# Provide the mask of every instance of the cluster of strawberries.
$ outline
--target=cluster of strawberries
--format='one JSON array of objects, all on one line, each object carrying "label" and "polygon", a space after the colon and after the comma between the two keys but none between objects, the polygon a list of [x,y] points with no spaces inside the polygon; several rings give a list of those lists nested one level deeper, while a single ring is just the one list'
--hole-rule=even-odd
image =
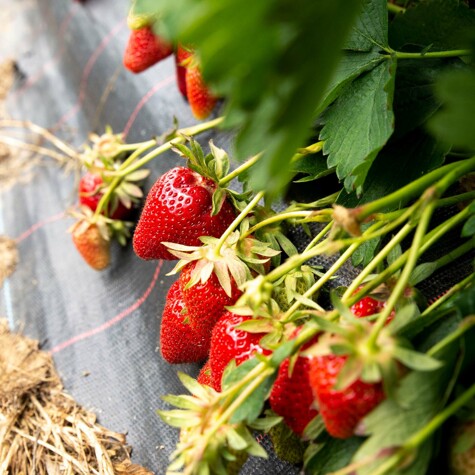
[{"label": "cluster of strawberries", "polygon": [[110,250],[111,239],[115,239],[124,246],[130,236],[130,230],[134,223],[130,221],[143,195],[141,183],[150,172],[146,170],[140,170],[127,175],[123,178],[118,186],[110,186],[116,179],[118,169],[127,153],[121,149],[124,144],[121,134],[113,134],[111,129],[107,129],[103,135],[91,134],[92,147],[87,147],[81,157],[81,162],[88,171],[80,178],[78,190],[79,211],[70,211],[76,221],[70,229],[74,245],[87,263],[95,270],[102,270],[108,267],[111,261]]},{"label": "cluster of strawberries", "polygon": [[[205,362],[197,380],[220,392],[224,370],[232,360],[239,366],[257,353],[268,355],[272,350],[260,343],[266,332],[247,331],[241,327],[255,317],[234,313],[230,309],[243,293],[235,278],[231,267],[221,260],[213,261],[213,246],[232,223],[236,215],[232,202],[226,198],[222,199],[219,210],[212,214],[213,196],[219,186],[212,180],[186,167],[175,167],[159,178],[149,192],[133,238],[135,254],[144,259],[182,259],[176,269],[181,270],[178,279],[172,285],[168,293],[161,321],[160,348],[164,359],[171,363]],[[308,423],[320,413],[330,434],[335,437],[344,438],[352,436],[360,420],[385,398],[382,382],[368,383],[357,379],[343,389],[336,389],[336,382],[348,357],[331,354],[315,356],[305,351],[319,340],[318,336],[303,345],[297,358],[284,360],[280,367],[269,398],[270,408],[283,418],[287,426],[298,436],[302,436]],[[381,312],[385,304],[367,295],[350,309],[356,317],[365,317]],[[300,328],[294,326],[290,339],[299,334]],[[227,279],[223,278],[223,266]],[[252,271],[249,276],[257,275]]]},{"label": "cluster of strawberries", "polygon": [[217,99],[211,92],[205,83],[202,76],[198,58],[191,48],[180,45],[175,47],[153,30],[151,19],[130,15],[128,24],[131,30],[123,61],[125,68],[134,73],[140,73],[164,59],[174,54],[178,89],[183,96],[189,103],[193,115],[198,119],[204,119],[210,115],[216,104]]}]

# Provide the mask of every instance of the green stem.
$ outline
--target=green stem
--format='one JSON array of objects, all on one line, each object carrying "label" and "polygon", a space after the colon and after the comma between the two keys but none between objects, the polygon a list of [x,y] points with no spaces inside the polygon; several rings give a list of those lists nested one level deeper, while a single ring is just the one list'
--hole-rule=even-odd
[{"label": "green stem", "polygon": [[[318,279],[303,295],[304,298],[309,298],[315,293],[337,272],[359,247],[361,243],[354,243],[346,249],[346,250],[325,273],[325,274]],[[301,304],[299,301],[295,301],[289,309],[285,313],[282,318],[284,322],[298,309]]]},{"label": "green stem", "polygon": [[411,231],[414,227],[414,225],[408,222],[387,244],[371,261],[353,281],[345,292],[342,298],[343,301],[354,293],[368,275],[386,258],[393,248],[403,240]]},{"label": "green stem", "polygon": [[464,171],[467,167],[470,171],[475,165],[475,157],[465,161],[461,165],[459,161],[443,166],[432,171],[394,192],[382,198],[375,200],[356,209],[358,221],[362,222],[373,214],[381,211],[388,207],[396,206],[397,207],[423,192],[435,182],[445,177],[453,171],[463,167]]},{"label": "green stem", "polygon": [[226,230],[220,238],[217,244],[215,251],[216,254],[219,255],[221,249],[224,244],[233,231],[235,230],[258,203],[263,197],[265,193],[262,191],[257,193],[254,197],[235,219]]},{"label": "green stem", "polygon": [[395,4],[388,2],[387,4],[387,8],[389,12],[395,13],[397,14],[401,13],[405,13],[406,9],[405,8]]},{"label": "green stem", "polygon": [[255,164],[261,158],[262,154],[261,153],[252,157],[227,175],[219,180],[218,184],[220,187],[224,186],[238,176],[243,172]]},{"label": "green stem", "polygon": [[458,50],[453,50],[433,52],[426,52],[414,53],[394,51],[392,52],[392,56],[394,56],[398,59],[414,59],[447,58],[465,56],[471,55],[471,50],[465,49]]},{"label": "green stem", "polygon": [[[469,213],[468,207],[464,209],[427,233],[419,250],[418,255],[419,257],[445,234],[465,220]],[[358,300],[379,285],[387,281],[389,277],[399,270],[407,260],[409,251],[406,251],[374,279],[370,282],[349,300],[353,303]]]},{"label": "green stem", "polygon": [[440,268],[449,264],[460,257],[474,249],[475,241],[475,237],[470,239],[463,244],[448,253],[435,261],[436,266],[436,270],[440,269]]},{"label": "green stem", "polygon": [[330,231],[333,225],[333,221],[332,221],[322,228],[322,229],[310,242],[306,247],[304,251],[304,252],[308,251],[314,247],[317,243],[321,241],[326,234]]},{"label": "green stem", "polygon": [[408,455],[419,446],[427,439],[452,416],[462,407],[475,397],[475,383],[468,389],[462,395],[453,402],[442,411],[437,414],[431,421],[418,431],[403,444],[400,448],[372,473],[372,475],[383,475],[389,473]]},{"label": "green stem", "polygon": [[131,164],[138,157],[144,152],[148,149],[152,147],[157,142],[153,141],[148,141],[150,142],[145,142],[142,146],[135,150],[121,165],[118,171],[114,173],[114,178],[111,182],[106,191],[99,201],[99,202],[94,213],[94,217],[98,217],[107,206],[111,196],[114,191],[120,183],[124,175],[121,170]]},{"label": "green stem", "polygon": [[217,126],[223,121],[222,117],[215,119],[207,122],[201,123],[191,127],[178,130],[177,133],[177,137],[163,144],[153,151],[151,152],[128,168],[122,170],[121,176],[124,176],[142,167],[147,164],[157,156],[171,149],[176,144],[185,142],[187,136],[194,136],[209,130]]},{"label": "green stem", "polygon": [[472,328],[475,324],[475,316],[471,316],[464,319],[460,323],[457,328],[448,335],[433,346],[426,352],[430,356],[435,357],[439,351],[462,336],[463,334]]},{"label": "green stem", "polygon": [[244,237],[249,236],[247,235],[253,234],[258,230],[269,225],[289,219],[307,217],[313,212],[309,210],[307,211],[299,211],[287,212],[275,215],[265,219],[256,224],[247,231],[243,236]]},{"label": "green stem", "polygon": [[372,328],[368,341],[370,345],[376,345],[377,337],[384,326],[389,316],[395,305],[406,288],[408,281],[413,270],[416,265],[419,255],[419,251],[428,228],[431,217],[436,207],[436,201],[431,201],[423,211],[419,222],[410,248],[408,252],[407,260],[403,270],[384,308]]},{"label": "green stem", "polygon": [[155,139],[151,139],[151,140],[144,142],[141,143],[125,144],[119,146],[119,150],[122,152],[129,151],[134,151],[145,146],[148,148],[152,146],[157,144],[156,140]]},{"label": "green stem", "polygon": [[433,311],[438,307],[447,301],[448,299],[461,290],[471,282],[475,278],[475,273],[473,273],[455,285],[445,293],[429,306],[421,313],[421,318],[427,315]]}]

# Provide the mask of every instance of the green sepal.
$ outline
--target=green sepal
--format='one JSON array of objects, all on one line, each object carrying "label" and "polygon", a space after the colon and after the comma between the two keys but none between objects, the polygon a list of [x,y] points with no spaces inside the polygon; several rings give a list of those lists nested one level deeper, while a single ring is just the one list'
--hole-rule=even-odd
[{"label": "green sepal", "polygon": [[393,350],[393,354],[395,358],[406,366],[414,370],[421,371],[432,371],[440,368],[443,364],[442,362],[426,354],[417,352],[397,345]]},{"label": "green sepal", "polygon": [[182,410],[170,410],[166,411],[158,410],[157,413],[161,418],[164,422],[171,426],[180,428],[187,427],[193,427],[197,426],[201,424],[201,419],[198,415],[193,415],[190,411]]}]

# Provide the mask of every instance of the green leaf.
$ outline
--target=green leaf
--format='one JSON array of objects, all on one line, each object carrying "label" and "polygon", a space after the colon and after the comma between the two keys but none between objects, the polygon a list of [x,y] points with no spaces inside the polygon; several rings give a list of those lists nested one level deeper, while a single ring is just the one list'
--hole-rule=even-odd
[{"label": "green leaf", "polygon": [[475,235],[475,216],[471,216],[464,224],[461,235],[463,236],[461,237],[471,237]]},{"label": "green leaf", "polygon": [[449,68],[458,67],[460,60],[447,59],[443,60],[439,59],[417,59],[413,60],[399,60],[395,86],[394,101],[393,105],[395,117],[395,121],[397,125],[395,132],[395,137],[401,137],[418,127],[425,126],[425,122],[437,111],[441,104],[440,99],[435,96],[434,86],[440,74]]},{"label": "green leaf", "polygon": [[350,192],[354,186],[361,187],[373,160],[392,134],[394,126],[394,118],[392,110],[392,101],[395,71],[395,60],[387,60],[354,81],[346,89],[325,114],[323,118],[325,124],[320,134],[320,139],[325,141],[323,152],[328,155],[328,167],[336,166],[337,175],[340,180],[345,180],[345,188]]},{"label": "green leaf", "polygon": [[304,0],[259,0],[227,0],[219,3],[214,0],[179,0],[171,2],[167,0],[137,0],[137,9],[160,11],[163,28],[173,40],[195,45],[199,53],[204,77],[217,93],[228,98],[226,110],[226,124],[240,129],[235,143],[238,158],[244,159],[266,149],[251,175],[251,182],[255,190],[265,189],[273,196],[286,185],[289,177],[289,162],[296,149],[302,146],[311,134],[310,130],[317,109],[337,65],[343,45],[363,0],[322,0],[311,2]]},{"label": "green leaf", "polygon": [[358,17],[353,27],[349,38],[345,46],[346,49],[360,51],[367,51],[376,47],[384,50],[388,45],[388,21],[387,2],[384,0],[365,0],[363,5],[362,12]]},{"label": "green leaf", "polygon": [[436,93],[442,102],[443,107],[433,118],[429,123],[429,128],[434,135],[441,140],[459,147],[475,150],[475,123],[473,119],[475,115],[475,72],[471,71],[457,71],[459,70],[442,75],[436,85]]},{"label": "green leaf", "polygon": [[[336,202],[346,207],[355,207],[387,195],[441,165],[449,148],[419,129],[415,130],[397,139],[391,139],[379,154],[373,164],[365,181],[364,192],[359,198],[355,192],[350,194],[342,192]],[[384,211],[392,211],[396,207],[387,207]],[[400,207],[404,206],[406,202],[401,200]]]},{"label": "green leaf", "polygon": [[337,98],[347,85],[363,73],[371,70],[384,60],[384,57],[377,51],[360,52],[346,51],[341,59],[329,85],[326,90],[321,104],[319,110],[323,110]]},{"label": "green leaf", "polygon": [[409,285],[415,286],[429,277],[434,273],[437,268],[437,262],[427,262],[417,265],[413,270],[409,278]]},{"label": "green leaf", "polygon": [[305,456],[305,473],[314,474],[328,474],[344,467],[349,463],[353,455],[361,445],[363,441],[361,438],[355,437],[343,440],[328,437],[324,443],[316,445],[311,445],[307,450]]},{"label": "green leaf", "polygon": [[467,7],[463,2],[456,0],[429,0],[418,3],[406,11],[404,15],[398,15],[390,25],[389,34],[389,42],[391,47],[398,50],[417,47],[418,51],[430,47],[428,51],[439,51],[465,48],[467,44],[467,32],[473,31],[475,27],[475,12]]},{"label": "green leaf", "polygon": [[[385,453],[391,453],[392,449],[401,445],[428,422],[437,412],[444,399],[446,386],[450,380],[457,356],[457,345],[453,345],[441,354],[440,358],[445,364],[438,370],[427,372],[414,371],[402,379],[397,395],[397,402],[393,399],[388,399],[383,402],[364,419],[365,432],[370,435],[355,455],[352,461],[356,462],[373,458],[374,462],[366,465],[358,470],[358,475],[368,475],[374,472],[376,467],[384,462],[386,458],[379,455]],[[426,472],[432,450],[432,442],[430,438],[427,443],[420,447],[411,465],[403,470],[392,470],[391,475],[402,474],[419,475]]]}]

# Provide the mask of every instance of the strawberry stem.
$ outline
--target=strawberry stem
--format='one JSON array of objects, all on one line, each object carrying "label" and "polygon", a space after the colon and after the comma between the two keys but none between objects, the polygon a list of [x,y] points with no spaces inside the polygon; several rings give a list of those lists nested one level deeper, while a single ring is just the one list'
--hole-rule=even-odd
[{"label": "strawberry stem", "polygon": [[178,136],[163,144],[129,167],[121,170],[121,176],[123,177],[147,164],[159,155],[171,149],[176,144],[184,142],[187,136],[194,136],[209,130],[219,125],[223,120],[222,116],[213,120],[195,125],[184,129],[179,129],[176,133]]},{"label": "strawberry stem", "polygon": [[471,170],[475,167],[475,157],[472,158],[461,162],[455,162],[441,167],[432,171],[394,192],[384,197],[361,206],[358,211],[357,217],[360,222],[363,222],[374,213],[376,213],[390,206],[399,206],[400,202],[404,203],[422,193],[435,182],[443,178],[453,177],[452,172],[456,170],[459,177]]},{"label": "strawberry stem", "polygon": [[251,158],[241,165],[224,177],[219,180],[218,186],[223,187],[231,181],[256,163],[261,157],[263,153],[259,153]]},{"label": "strawberry stem", "polygon": [[[475,397],[475,383],[470,388],[443,410],[433,417],[431,421],[414,434],[392,455],[377,469],[373,471],[373,475],[383,475],[389,473],[400,463],[427,439],[453,415],[460,409]],[[338,474],[337,471],[334,475]]]},{"label": "strawberry stem", "polygon": [[471,283],[475,276],[475,273],[472,273],[464,279],[455,285],[451,288],[443,295],[430,305],[421,313],[421,317],[425,316],[429,314],[455,294]]},{"label": "strawberry stem", "polygon": [[240,224],[264,196],[265,193],[262,191],[257,193],[254,197],[249,203],[234,220],[226,230],[220,238],[217,244],[215,249],[215,253],[219,256],[221,248],[224,244],[233,231],[237,229]]},{"label": "strawberry stem", "polygon": [[343,301],[352,295],[368,275],[381,264],[393,248],[398,244],[410,233],[414,226],[412,223],[407,223],[388,243],[371,261],[349,285],[342,298]]},{"label": "strawberry stem", "polygon": [[395,305],[406,288],[411,274],[416,265],[419,255],[419,250],[422,246],[423,240],[428,228],[431,217],[436,207],[436,201],[430,201],[423,211],[420,220],[416,229],[412,244],[408,252],[407,260],[402,272],[387,302],[372,328],[368,341],[369,347],[375,347],[378,336],[385,324],[389,316]]}]

